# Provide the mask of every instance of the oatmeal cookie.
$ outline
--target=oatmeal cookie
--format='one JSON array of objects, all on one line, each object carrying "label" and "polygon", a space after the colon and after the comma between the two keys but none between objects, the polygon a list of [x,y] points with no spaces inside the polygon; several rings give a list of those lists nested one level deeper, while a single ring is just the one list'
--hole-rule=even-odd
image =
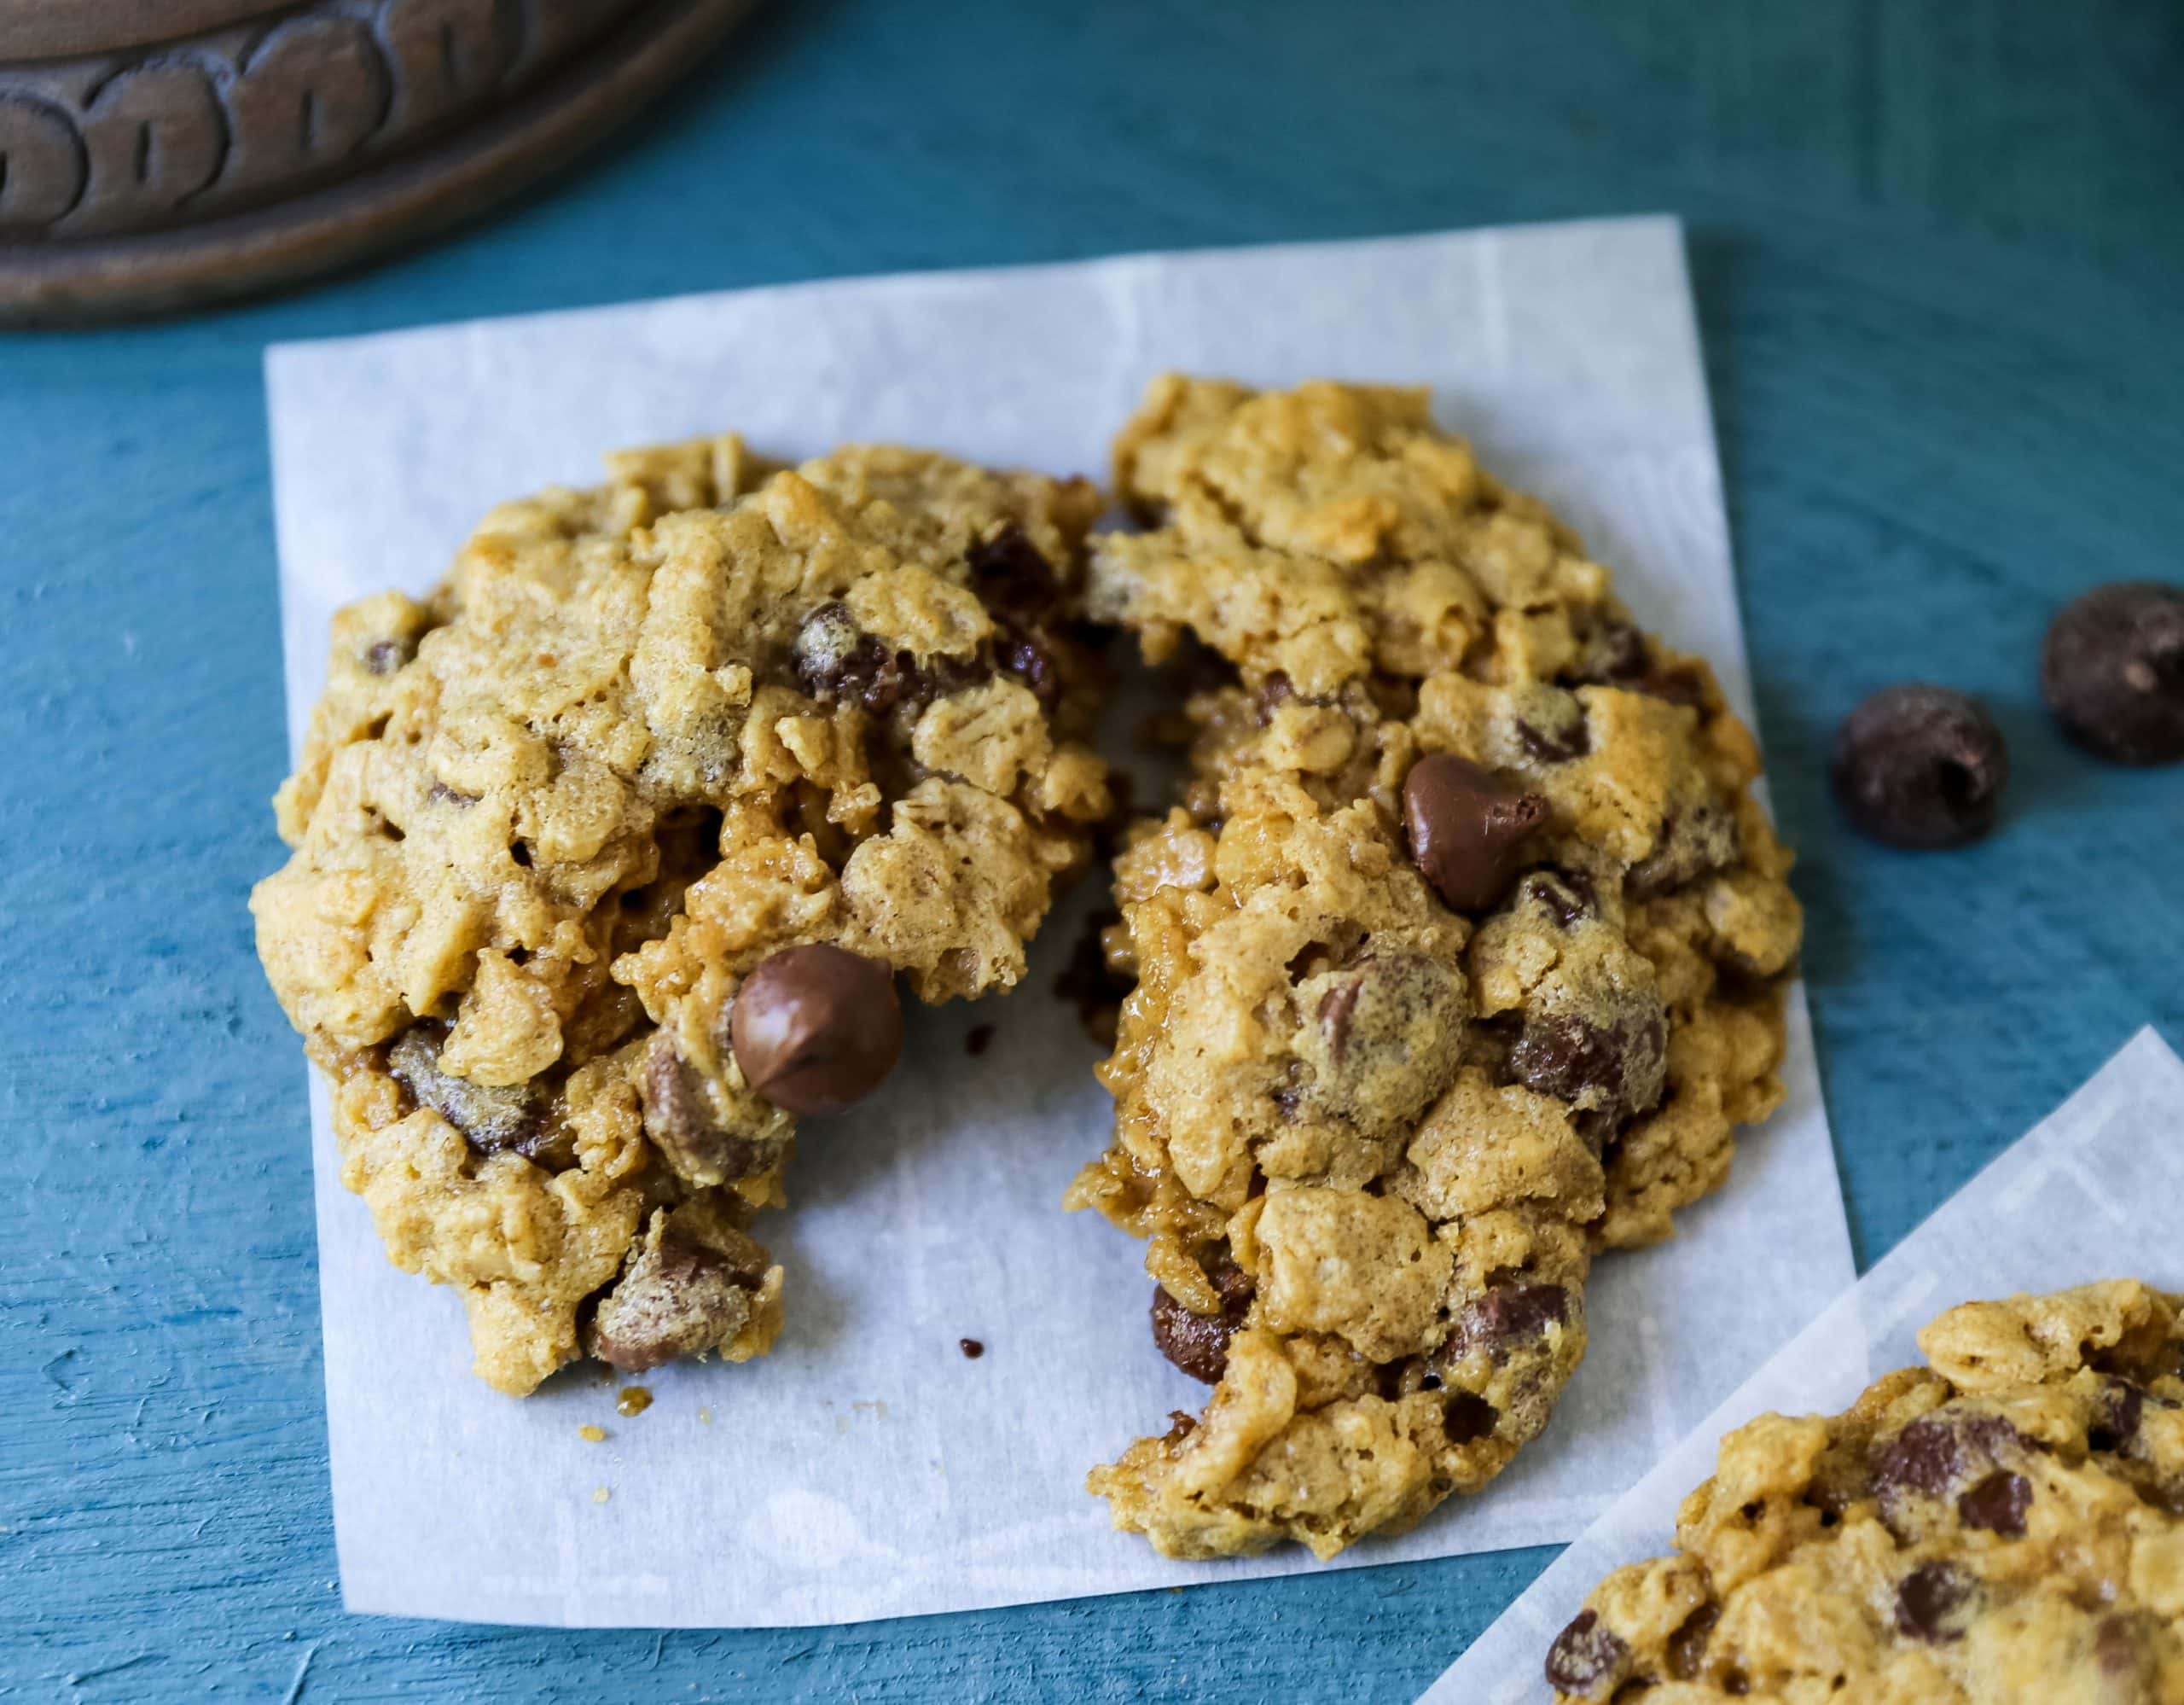
[{"label": "oatmeal cookie", "polygon": [[276,812],[293,857],[253,894],[261,959],[311,1056],[332,1078],[345,1183],[369,1202],[392,1259],[462,1294],[481,1377],[520,1394],[582,1353],[631,1369],[709,1351],[738,1360],[765,1350],[780,1328],[781,1273],[747,1231],[755,1211],[778,1205],[797,1114],[832,1112],[874,1087],[900,1046],[897,983],[933,1002],[1012,986],[1060,878],[1082,864],[1109,801],[1102,764],[1084,742],[1097,681],[1069,617],[1099,497],[1088,483],[990,472],[915,450],[854,447],[791,471],[753,459],[733,436],[619,454],[596,490],[553,490],[488,514],[436,591],[369,597],[335,618],[328,688]]},{"label": "oatmeal cookie", "polygon": [[1535,502],[1499,486],[1431,423],[1423,392],[1312,384],[1283,394],[1171,377],[1157,381],[1116,447],[1117,486],[1151,530],[1095,538],[1090,606],[1189,673],[1188,779],[1167,818],[1137,825],[1118,863],[1108,962],[1133,982],[1102,1078],[1117,1100],[1117,1141],[1070,1193],[1149,1242],[1156,1341],[1186,1370],[1217,1382],[1208,1410],[1092,1475],[1121,1523],[1176,1556],[1226,1555],[1293,1538],[1328,1556],[1366,1533],[1407,1527],[1451,1492],[1483,1486],[1541,1426],[1584,1349],[1583,1287],[1593,1250],[1667,1237],[1671,1211],[1721,1183],[1736,1127],[1777,1103],[1784,981],[1801,935],[1786,853],[1748,791],[1757,754],[1705,666],[1637,631],[1577,542]]},{"label": "oatmeal cookie", "polygon": [[2184,1320],[2177,1297],[2117,1280],[2045,1296],[1966,1304],[1943,1314],[1919,1335],[1929,1366],[1888,1374],[1838,1417],[1763,1416],[1722,1440],[1716,1475],[1684,1500],[1676,1527],[1677,1555],[1613,1571],[1553,1644],[1545,1674],[1559,1701],[1687,1705],[1732,1697],[1794,1705],[1851,1700],[1881,1705],[1989,1705],[1989,1702],[2168,1705],[2184,1699]]}]

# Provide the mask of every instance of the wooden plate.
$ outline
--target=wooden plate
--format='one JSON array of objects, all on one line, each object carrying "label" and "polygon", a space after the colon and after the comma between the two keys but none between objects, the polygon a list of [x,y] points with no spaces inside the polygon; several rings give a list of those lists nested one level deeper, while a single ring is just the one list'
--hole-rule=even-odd
[{"label": "wooden plate", "polygon": [[0,324],[56,324],[193,308],[293,282],[448,227],[566,162],[684,72],[749,8],[748,0],[0,0]]}]

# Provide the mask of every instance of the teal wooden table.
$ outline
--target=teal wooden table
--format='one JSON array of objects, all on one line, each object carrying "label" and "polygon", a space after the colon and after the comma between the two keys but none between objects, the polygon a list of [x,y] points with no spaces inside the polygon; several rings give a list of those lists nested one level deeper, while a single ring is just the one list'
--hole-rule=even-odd
[{"label": "teal wooden table", "polygon": [[[1520,6],[778,2],[644,127],[516,212],[382,269],[241,312],[147,329],[0,339],[0,1699],[1409,1699],[1547,1561],[1543,1551],[828,1631],[566,1633],[350,1619],[339,1608],[328,1514],[305,1118],[297,1048],[253,963],[244,891],[280,858],[266,807],[284,753],[260,353],[267,340],[817,276],[1645,210],[1688,218],[1765,738],[1812,925],[1806,963],[1856,1239],[1868,1263],[2148,1020],[2184,1045],[2184,773],[2103,771],[2065,748],[2038,708],[2033,659],[2051,609],[2099,579],[2184,573],[2184,9],[2175,5],[1529,0]],[[2000,833],[1956,855],[1897,855],[1850,839],[1827,805],[1820,768],[1833,723],[1870,685],[1936,676],[1986,695],[2013,742],[2018,773]]]}]

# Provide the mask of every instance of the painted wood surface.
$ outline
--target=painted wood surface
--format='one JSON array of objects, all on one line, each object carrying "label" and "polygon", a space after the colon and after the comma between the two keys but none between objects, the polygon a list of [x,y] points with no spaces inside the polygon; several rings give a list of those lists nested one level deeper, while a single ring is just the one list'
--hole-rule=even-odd
[{"label": "painted wood surface", "polygon": [[[350,1619],[339,1609],[328,1512],[305,1114],[297,1046],[256,972],[243,894],[281,857],[264,804],[282,771],[280,679],[259,354],[268,340],[835,274],[1666,208],[1687,218],[1774,793],[1812,918],[1807,966],[1858,1248],[1869,1262],[2148,1019],[2184,1045],[2184,773],[2104,771],[2066,748],[2038,708],[2033,658],[2048,614],[2075,590],[2116,575],[2184,577],[2184,12],[2164,0],[2080,5],[1531,1],[1520,6],[777,2],[647,129],[518,211],[402,263],[249,311],[141,329],[0,339],[0,1699],[1409,1699],[1545,1562],[1544,1551],[833,1631],[753,1634],[559,1633]],[[1820,771],[1833,723],[1867,687],[1918,675],[1987,695],[2014,745],[2013,802],[1994,841],[1955,856],[1897,855],[1850,840],[1828,807]]]}]

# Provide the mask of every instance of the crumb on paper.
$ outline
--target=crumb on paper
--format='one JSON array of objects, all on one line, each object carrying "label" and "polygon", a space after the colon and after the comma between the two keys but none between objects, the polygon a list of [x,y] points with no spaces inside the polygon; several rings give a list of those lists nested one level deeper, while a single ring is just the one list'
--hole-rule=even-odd
[{"label": "crumb on paper", "polygon": [[701,1407],[697,1411],[697,1417],[700,1423],[710,1425],[714,1418],[710,1407]]},{"label": "crumb on paper", "polygon": [[595,1444],[604,1442],[609,1436],[606,1429],[595,1424],[587,1423],[578,1429],[580,1438],[587,1442]]},{"label": "crumb on paper", "polygon": [[610,1488],[602,1485],[595,1488],[591,1497],[595,1504],[604,1504],[609,1501],[611,1495]]},{"label": "crumb on paper", "polygon": [[640,1415],[651,1406],[653,1399],[648,1388],[640,1385],[630,1385],[620,1389],[616,1405],[618,1413],[626,1417]]}]

